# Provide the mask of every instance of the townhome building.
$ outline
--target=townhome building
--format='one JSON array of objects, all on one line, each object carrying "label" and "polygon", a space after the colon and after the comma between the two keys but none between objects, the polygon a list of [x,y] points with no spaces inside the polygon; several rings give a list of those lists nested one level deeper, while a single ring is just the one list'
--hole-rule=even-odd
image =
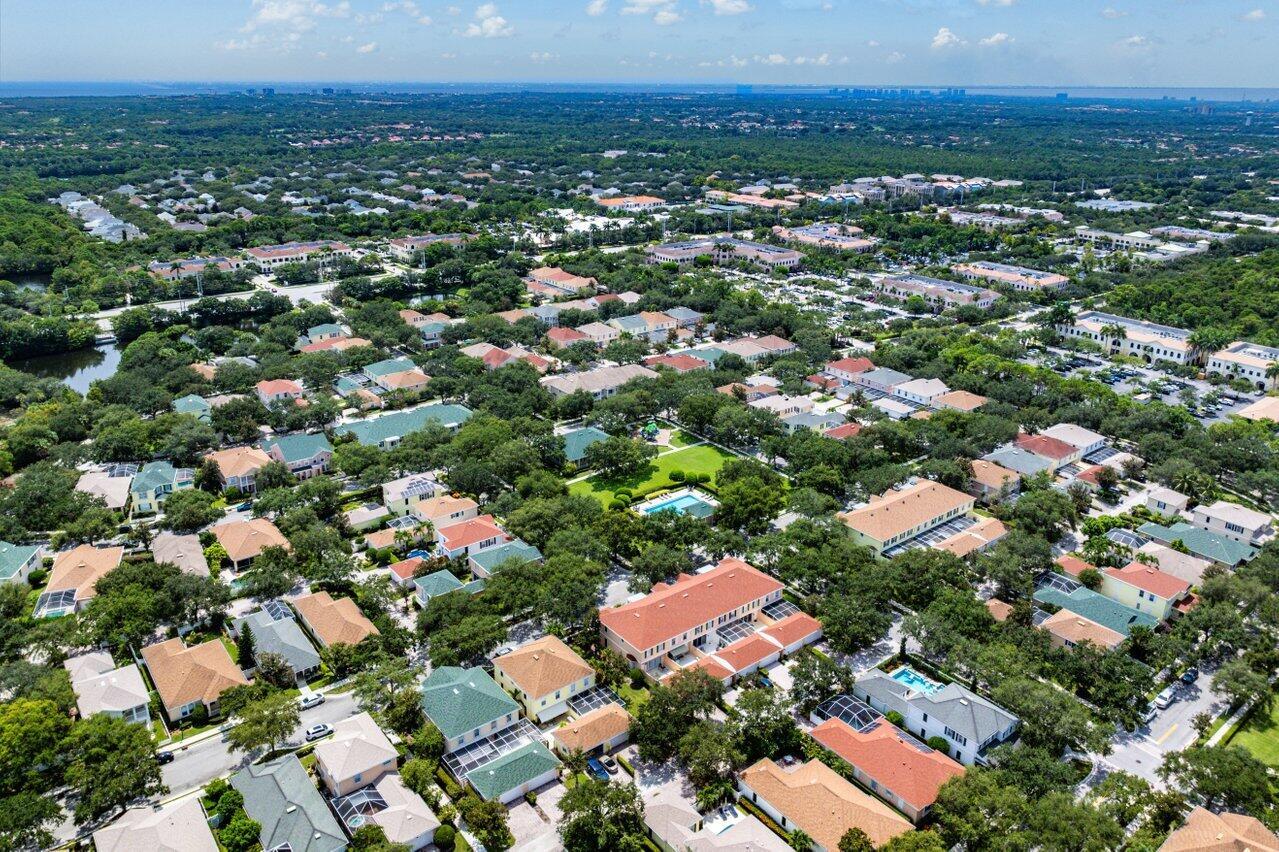
[{"label": "townhome building", "polygon": [[719,644],[718,627],[751,620],[766,606],[781,599],[783,584],[745,562],[735,558],[724,558],[714,568],[693,575],[683,574],[672,583],[659,583],[642,599],[600,611],[601,629],[605,643],[635,666],[650,674],[659,674],[667,662],[688,654],[691,649],[714,650]]},{"label": "townhome building", "polygon": [[261,447],[272,459],[286,465],[292,474],[302,481],[327,472],[330,468],[333,451],[332,446],[324,434],[320,433],[296,433],[281,435],[263,441]]},{"label": "townhome building", "polygon": [[[838,515],[839,519],[849,528],[857,542],[871,548],[877,555],[885,556],[888,551],[944,524],[970,515],[975,504],[975,497],[937,482],[922,479],[909,481],[880,495],[874,496],[866,504]],[[945,540],[939,537],[938,544]]]},{"label": "townhome building", "polygon": [[652,379],[659,375],[653,370],[636,364],[626,364],[616,366],[600,367],[587,371],[546,376],[538,381],[556,398],[569,395],[580,390],[588,393],[597,400],[613,396],[627,383],[636,379]]},{"label": "townhome building", "polygon": [[1102,572],[1101,594],[1141,612],[1149,613],[1162,622],[1173,616],[1178,606],[1186,603],[1190,595],[1190,583],[1142,562],[1132,561],[1125,566],[1109,568]]},{"label": "townhome building", "polygon": [[569,711],[569,699],[592,688],[596,681],[596,674],[593,668],[558,637],[548,635],[521,646],[494,660],[494,676],[498,684],[520,702],[527,718],[540,724],[563,715]]},{"label": "townhome building", "polygon": [[249,262],[266,271],[271,271],[283,265],[293,263],[318,262],[325,265],[338,257],[354,257],[355,253],[350,247],[343,243],[331,240],[319,240],[306,242],[293,242],[249,248],[245,250]]},{"label": "townhome building", "polygon": [[1274,536],[1273,519],[1271,515],[1238,504],[1223,500],[1219,500],[1210,504],[1198,504],[1190,513],[1190,523],[1212,533],[1246,544],[1259,547]]}]

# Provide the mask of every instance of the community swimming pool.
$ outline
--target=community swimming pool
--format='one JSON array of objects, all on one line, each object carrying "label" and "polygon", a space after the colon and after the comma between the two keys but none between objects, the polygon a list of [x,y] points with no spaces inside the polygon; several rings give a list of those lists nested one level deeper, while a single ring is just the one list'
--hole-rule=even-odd
[{"label": "community swimming pool", "polygon": [[705,518],[714,513],[715,506],[691,491],[685,491],[665,497],[640,509],[643,514],[648,515],[663,511],[673,511],[679,514],[686,514],[698,518]]},{"label": "community swimming pool", "polygon": [[908,686],[917,691],[925,693],[933,693],[940,689],[941,685],[920,674],[908,666],[902,666],[891,673],[890,677],[895,680]]}]

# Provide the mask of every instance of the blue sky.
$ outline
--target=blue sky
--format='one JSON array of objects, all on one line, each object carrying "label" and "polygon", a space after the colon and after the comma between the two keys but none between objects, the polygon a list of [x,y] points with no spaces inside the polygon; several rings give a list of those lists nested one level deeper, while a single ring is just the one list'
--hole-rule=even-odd
[{"label": "blue sky", "polygon": [[1005,84],[1279,86],[1279,2],[1273,0],[497,0],[119,0],[5,0],[0,3],[0,80],[366,81],[719,82],[818,84]]}]

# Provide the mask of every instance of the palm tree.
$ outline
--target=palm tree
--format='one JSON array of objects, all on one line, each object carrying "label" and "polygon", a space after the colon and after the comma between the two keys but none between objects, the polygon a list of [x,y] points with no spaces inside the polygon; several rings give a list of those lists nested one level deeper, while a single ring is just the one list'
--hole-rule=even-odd
[{"label": "palm tree", "polygon": [[1110,323],[1103,325],[1100,330],[1103,340],[1110,340],[1116,346],[1119,341],[1127,340],[1127,331],[1125,327],[1118,323]]},{"label": "palm tree", "polygon": [[789,844],[794,851],[798,852],[811,852],[813,845],[811,837],[802,830],[797,828],[789,835]]},{"label": "palm tree", "polygon": [[1279,383],[1279,361],[1273,361],[1266,368],[1265,375],[1273,383]]},{"label": "palm tree", "polygon": [[1205,327],[1194,331],[1189,337],[1187,341],[1195,352],[1197,357],[1216,352],[1224,348],[1232,340],[1232,335],[1222,329],[1210,327]]},{"label": "palm tree", "polygon": [[733,791],[733,786],[729,781],[720,779],[698,790],[696,794],[696,804],[701,811],[708,811],[732,797]]},{"label": "palm tree", "polygon": [[588,759],[583,751],[579,748],[574,748],[564,756],[562,761],[566,772],[568,773],[568,781],[572,782],[579,776],[585,772],[588,763]]}]

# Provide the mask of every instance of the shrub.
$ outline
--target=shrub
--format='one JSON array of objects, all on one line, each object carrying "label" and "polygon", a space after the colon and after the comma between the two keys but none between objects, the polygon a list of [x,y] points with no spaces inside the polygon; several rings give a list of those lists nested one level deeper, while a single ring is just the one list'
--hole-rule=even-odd
[{"label": "shrub", "polygon": [[524,797],[527,803],[533,806],[535,806],[537,802],[537,793],[531,790],[527,791]]},{"label": "shrub", "polygon": [[614,499],[608,505],[608,509],[611,511],[619,511],[627,508],[628,504],[622,500]]},{"label": "shrub", "polygon": [[885,716],[886,720],[897,727],[901,727],[904,723],[904,717],[898,711],[889,711]]},{"label": "shrub", "polygon": [[637,668],[631,670],[629,678],[630,684],[633,689],[641,689],[645,688],[647,681],[643,671]]},{"label": "shrub", "polygon": [[620,500],[626,500],[628,501],[634,498],[634,494],[632,490],[627,488],[622,488],[614,491],[614,497]]},{"label": "shrub", "polygon": [[436,829],[434,836],[434,843],[443,852],[448,852],[454,848],[455,836],[455,831],[452,826],[446,825],[442,825]]},{"label": "shrub", "polygon": [[31,571],[28,578],[28,582],[31,587],[36,588],[43,586],[48,578],[49,572],[42,568],[38,568]]},{"label": "shrub", "polygon": [[220,798],[230,787],[229,783],[226,779],[218,778],[211,782],[205,789],[205,796],[216,803]]},{"label": "shrub", "polygon": [[627,761],[625,757],[618,755],[616,759],[619,765],[625,771],[632,776],[635,776],[635,770],[631,764]]},{"label": "shrub", "polygon": [[684,482],[686,478],[686,474],[680,469],[670,471],[669,476],[670,480],[674,482]]},{"label": "shrub", "polygon": [[935,750],[944,754],[949,755],[949,743],[943,736],[932,736],[927,739],[927,745]]}]

